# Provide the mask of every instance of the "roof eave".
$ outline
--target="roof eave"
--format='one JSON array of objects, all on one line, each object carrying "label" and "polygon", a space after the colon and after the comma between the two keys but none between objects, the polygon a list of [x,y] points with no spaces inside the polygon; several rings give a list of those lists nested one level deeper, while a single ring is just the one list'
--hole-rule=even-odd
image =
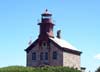
[{"label": "roof eave", "polygon": [[28,53],[37,43],[38,39],[35,40],[35,41],[24,50],[25,51]]},{"label": "roof eave", "polygon": [[82,53],[81,51],[69,49],[70,48],[64,48],[62,49],[66,52],[73,53],[79,55],[83,54]]},{"label": "roof eave", "polygon": [[73,50],[68,48],[62,47],[56,43],[54,41],[50,39],[51,43],[52,41],[54,45],[58,47],[57,48],[61,49],[63,51],[71,53],[78,55],[81,55],[82,52],[77,50]]}]

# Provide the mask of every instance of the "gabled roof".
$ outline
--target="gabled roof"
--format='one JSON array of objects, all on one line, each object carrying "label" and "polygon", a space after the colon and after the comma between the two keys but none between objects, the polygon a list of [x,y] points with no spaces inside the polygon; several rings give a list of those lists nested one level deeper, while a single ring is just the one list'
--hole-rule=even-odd
[{"label": "gabled roof", "polygon": [[55,45],[61,47],[62,50],[68,52],[80,55],[82,52],[78,50],[78,49],[73,46],[68,42],[62,39],[56,37],[52,38],[50,37],[49,39],[53,41],[54,44],[57,44]]},{"label": "gabled roof", "polygon": [[25,50],[27,53],[35,46],[36,46],[37,42],[38,44],[38,39],[36,39],[32,44],[28,46]]},{"label": "gabled roof", "polygon": [[79,51],[78,49],[73,46],[68,42],[62,39],[56,37],[52,38],[50,36],[51,41],[52,40],[60,46],[64,48],[70,48],[68,49]]},{"label": "gabled roof", "polygon": [[[60,39],[56,37],[52,38],[53,37],[49,37],[49,41],[53,42],[54,45],[58,47],[56,48],[59,48],[64,51],[76,54],[80,55],[82,52],[77,49],[69,43],[66,41],[62,39]],[[37,43],[38,45],[38,39],[36,39],[29,47],[24,50],[28,53],[33,47],[34,49],[34,45],[35,47]]]}]

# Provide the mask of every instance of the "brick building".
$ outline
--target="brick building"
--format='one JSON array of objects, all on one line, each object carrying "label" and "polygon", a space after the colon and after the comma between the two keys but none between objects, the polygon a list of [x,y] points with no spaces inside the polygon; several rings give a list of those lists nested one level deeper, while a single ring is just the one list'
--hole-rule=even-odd
[{"label": "brick building", "polygon": [[53,29],[54,25],[52,21],[52,14],[48,13],[47,9],[42,15],[41,13],[41,22],[39,23],[38,24],[40,28],[40,32],[38,38],[31,44],[29,46],[25,51],[26,51],[27,59],[27,66],[35,66],[35,67],[47,65],[54,66],[66,66],[75,68],[80,70],[81,69],[80,64],[80,58],[81,52],[77,49],[71,45],[71,44],[66,41],[62,39],[61,40],[60,34],[60,30],[57,31],[57,36],[55,37],[53,33]]}]

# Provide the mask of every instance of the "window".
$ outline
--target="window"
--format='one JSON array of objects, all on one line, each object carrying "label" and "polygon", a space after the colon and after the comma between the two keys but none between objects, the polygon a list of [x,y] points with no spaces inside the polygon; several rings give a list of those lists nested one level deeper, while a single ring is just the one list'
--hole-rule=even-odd
[{"label": "window", "polygon": [[55,50],[53,53],[53,59],[57,59],[57,52]]},{"label": "window", "polygon": [[44,41],[43,46],[46,46],[46,43]]},{"label": "window", "polygon": [[45,52],[45,60],[48,60],[48,52]]},{"label": "window", "polygon": [[36,60],[36,52],[33,52],[32,55],[32,60]]},{"label": "window", "polygon": [[40,60],[43,60],[43,52],[41,52],[40,55]]},{"label": "window", "polygon": [[47,48],[47,45],[46,41],[43,41],[42,43],[42,47],[45,48]]}]

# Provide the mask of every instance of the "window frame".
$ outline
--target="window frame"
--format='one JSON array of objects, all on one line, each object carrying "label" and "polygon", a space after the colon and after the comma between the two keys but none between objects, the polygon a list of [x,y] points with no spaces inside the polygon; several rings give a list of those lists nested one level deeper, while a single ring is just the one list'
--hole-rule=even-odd
[{"label": "window frame", "polygon": [[43,59],[48,60],[48,52],[45,52],[45,57],[44,55],[45,58]]},{"label": "window frame", "polygon": [[57,51],[53,51],[52,59],[53,58],[55,60],[59,59],[58,58],[58,54]]},{"label": "window frame", "polygon": [[41,60],[45,59],[43,58],[44,54],[42,51],[40,54],[40,60]]},{"label": "window frame", "polygon": [[32,60],[36,60],[36,52],[33,52],[32,55]]}]

